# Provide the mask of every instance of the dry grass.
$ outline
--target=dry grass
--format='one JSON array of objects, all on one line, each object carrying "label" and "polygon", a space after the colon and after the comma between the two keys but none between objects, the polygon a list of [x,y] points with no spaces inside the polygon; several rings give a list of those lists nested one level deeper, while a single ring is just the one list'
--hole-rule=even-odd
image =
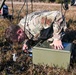
[{"label": "dry grass", "polygon": [[[9,49],[7,45],[7,48],[5,43],[4,45],[5,40],[4,36],[5,28],[6,28],[10,25],[13,24],[17,24],[17,21],[18,13],[22,5],[23,4],[14,4],[14,14],[13,12],[14,16],[14,20],[10,21],[7,19],[0,19],[0,44],[1,42],[0,47],[0,75],[6,75],[6,73],[10,72],[14,74],[12,75],[76,75],[76,64],[74,64],[74,68],[69,70],[70,71],[63,70],[65,69],[55,67],[51,67],[47,65],[46,66],[40,65],[34,65],[32,62],[31,56],[30,58],[29,56],[24,54],[21,49],[22,49],[22,45],[17,44],[13,45],[12,50],[10,50],[11,48]],[[75,7],[72,7],[70,6],[68,11],[67,12],[65,18],[66,16],[66,20],[69,26],[68,29],[71,30],[76,30],[76,11]],[[34,3],[33,7],[33,11],[39,10],[51,10],[49,11],[54,10],[60,10],[60,5],[56,4],[47,3],[43,4],[45,3]],[[12,59],[12,54],[15,52],[18,56],[18,58],[16,62],[13,62]],[[22,10],[20,14],[20,19],[26,14],[25,5],[24,8]],[[12,9],[10,4],[7,3],[7,4],[9,7],[9,14],[13,13],[12,12]],[[29,13],[32,12],[31,10],[31,6],[29,3]],[[1,50],[4,49],[5,49],[5,48],[9,51],[5,52]],[[1,46],[2,44],[3,42],[3,46]],[[70,36],[72,34],[71,32]],[[74,49],[76,49],[75,46]],[[75,33],[74,35],[76,35]],[[8,73],[7,75],[9,75]],[[74,40],[75,42],[75,39]]]}]

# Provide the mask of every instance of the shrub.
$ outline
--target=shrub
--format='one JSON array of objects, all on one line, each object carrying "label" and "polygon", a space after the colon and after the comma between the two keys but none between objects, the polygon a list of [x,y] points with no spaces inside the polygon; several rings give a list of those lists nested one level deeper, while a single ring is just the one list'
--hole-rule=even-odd
[{"label": "shrub", "polygon": [[61,3],[63,1],[61,0],[56,0],[57,3]]},{"label": "shrub", "polygon": [[[66,0],[55,0],[55,2],[60,3],[64,2]],[[66,1],[69,3],[70,1],[71,0]]]},{"label": "shrub", "polygon": [[44,2],[50,2],[50,0],[39,0],[41,3],[41,1]]}]

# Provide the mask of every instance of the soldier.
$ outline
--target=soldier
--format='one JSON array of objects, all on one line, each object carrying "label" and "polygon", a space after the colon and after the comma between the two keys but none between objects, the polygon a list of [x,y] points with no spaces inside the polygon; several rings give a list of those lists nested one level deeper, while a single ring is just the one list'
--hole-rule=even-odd
[{"label": "soldier", "polygon": [[30,44],[31,45],[34,43],[30,43],[33,41],[37,43],[38,41],[43,40],[45,41],[46,40],[48,41],[46,42],[51,41],[53,42],[49,44],[54,46],[54,49],[63,49],[62,41],[62,37],[63,37],[65,30],[66,32],[67,27],[66,23],[65,18],[60,11],[37,11],[32,13],[31,13],[26,16],[20,20],[19,24],[17,25],[12,25],[6,29],[5,34],[6,39],[7,41],[18,42],[23,42],[23,41],[25,42],[23,46],[23,50],[26,51],[29,47],[28,45]]}]

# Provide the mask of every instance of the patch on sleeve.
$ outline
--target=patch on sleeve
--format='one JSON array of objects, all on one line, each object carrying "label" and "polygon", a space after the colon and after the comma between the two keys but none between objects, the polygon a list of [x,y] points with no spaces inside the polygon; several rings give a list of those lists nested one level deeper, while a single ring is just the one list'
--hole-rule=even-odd
[{"label": "patch on sleeve", "polygon": [[44,27],[49,27],[50,26],[52,21],[50,17],[49,19],[47,16],[45,16],[41,18],[41,23],[43,26]]}]

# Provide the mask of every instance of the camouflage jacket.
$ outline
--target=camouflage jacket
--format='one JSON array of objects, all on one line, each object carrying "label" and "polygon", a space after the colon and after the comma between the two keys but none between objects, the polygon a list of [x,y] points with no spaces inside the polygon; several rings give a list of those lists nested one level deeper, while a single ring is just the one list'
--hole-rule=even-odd
[{"label": "camouflage jacket", "polygon": [[[29,38],[29,40],[32,36],[33,34],[35,36],[40,33],[40,31],[43,27],[45,29],[49,27],[50,27],[50,26],[53,22],[53,39],[56,40],[61,39],[62,35],[62,34],[66,29],[67,27],[66,22],[64,17],[60,11],[38,11],[31,13],[26,16],[20,20],[20,21],[18,25],[24,30],[25,30],[25,32]],[[38,37],[37,35],[36,39]]]}]

